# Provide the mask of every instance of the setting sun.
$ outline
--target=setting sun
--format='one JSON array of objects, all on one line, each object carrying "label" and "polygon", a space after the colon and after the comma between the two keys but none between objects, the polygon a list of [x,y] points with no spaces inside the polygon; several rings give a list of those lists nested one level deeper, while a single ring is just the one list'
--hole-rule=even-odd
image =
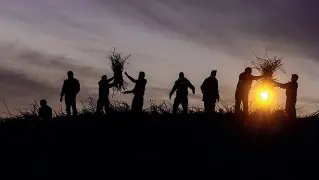
[{"label": "setting sun", "polygon": [[266,101],[268,98],[268,92],[264,91],[260,93],[261,99],[261,100]]},{"label": "setting sun", "polygon": [[273,89],[267,86],[264,86],[256,88],[256,93],[255,91],[256,95],[255,97],[256,99],[256,103],[257,103],[256,105],[260,107],[265,107],[270,108],[271,104],[273,103],[274,99],[273,95],[274,95]]}]

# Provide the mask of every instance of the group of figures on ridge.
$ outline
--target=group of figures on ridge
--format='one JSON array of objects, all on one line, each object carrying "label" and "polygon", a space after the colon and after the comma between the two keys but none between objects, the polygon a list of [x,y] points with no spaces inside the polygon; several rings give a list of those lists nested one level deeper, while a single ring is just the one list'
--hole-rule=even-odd
[{"label": "group of figures on ridge", "polygon": [[[256,76],[252,75],[252,68],[248,67],[239,76],[235,96],[235,112],[239,114],[241,103],[243,106],[244,115],[248,115],[248,96],[252,85],[252,81],[261,79],[265,76]],[[173,114],[176,115],[179,105],[182,105],[183,109],[183,114],[188,114],[188,89],[191,89],[193,94],[195,94],[195,87],[185,76],[183,72],[179,72],[179,77],[175,82],[173,87],[169,94],[169,100],[176,91],[176,96],[174,100],[173,109]],[[204,103],[205,113],[210,114],[214,112],[216,104],[220,99],[219,92],[219,87],[217,77],[216,79],[217,70],[213,70],[208,78],[206,78],[200,87],[203,96],[202,100]],[[76,100],[77,95],[80,91],[80,83],[74,76],[73,71],[68,71],[67,74],[68,78],[64,81],[60,96],[60,101],[65,101],[67,115],[70,117],[72,108],[73,115],[77,115]],[[273,82],[276,86],[281,88],[286,89],[286,101],[285,112],[289,118],[296,118],[296,110],[295,106],[297,101],[298,78],[298,74],[292,74],[290,82],[284,83]],[[132,91],[125,91],[124,94],[134,94],[131,107],[132,111],[137,113],[142,112],[143,108],[144,96],[147,81],[145,78],[145,73],[140,71],[137,79],[132,78],[126,71],[125,74],[129,80],[136,84]],[[103,109],[107,113],[110,105],[109,96],[109,89],[115,86],[114,81],[112,84],[114,77],[108,79],[106,75],[103,75],[98,83],[99,89],[99,97],[97,103],[97,113],[102,113]],[[41,100],[40,105],[39,114],[40,118],[45,119],[52,118],[52,109],[47,104],[46,100]]]}]

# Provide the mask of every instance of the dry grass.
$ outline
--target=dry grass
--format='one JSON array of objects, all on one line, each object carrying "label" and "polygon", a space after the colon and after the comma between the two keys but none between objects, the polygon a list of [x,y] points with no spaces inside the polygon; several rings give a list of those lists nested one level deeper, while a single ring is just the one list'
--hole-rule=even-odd
[{"label": "dry grass", "polygon": [[[11,121],[11,120],[19,122],[20,121],[27,128],[33,128],[38,124],[39,120],[37,116],[39,106],[37,102],[33,102],[28,108],[23,109],[17,108],[13,114],[4,117],[0,117],[1,122],[3,123]],[[144,114],[153,117],[160,117],[164,119],[172,116],[172,104],[164,101],[160,103],[155,103],[155,101],[150,101],[150,107],[144,110]],[[83,118],[87,117],[90,118],[95,118],[96,104],[96,99],[89,96],[85,102],[81,102],[83,106],[79,111],[79,116]],[[110,113],[114,115],[118,114],[120,116],[130,117],[130,107],[128,103],[123,101],[111,101],[110,106]],[[233,106],[230,106],[223,103],[219,103],[216,108],[219,109],[217,113],[218,119],[223,120],[229,120],[234,118],[234,110]],[[263,116],[263,118],[271,119],[277,121],[279,121],[285,118],[285,114],[283,109],[277,109],[273,110],[266,113],[266,115],[268,116]],[[203,109],[204,108],[192,106],[194,107],[189,107],[189,116],[198,120],[202,119],[204,114]],[[258,120],[261,116],[261,114],[265,114],[265,112],[261,111],[258,109],[250,109],[250,118]],[[319,113],[317,112],[310,114],[305,114],[298,116],[300,120],[318,119]],[[54,118],[62,119],[66,116],[64,109],[60,108],[53,113]],[[178,109],[178,114],[182,113],[182,109]]]},{"label": "dry grass", "polygon": [[[17,108],[9,114],[7,113],[2,117],[0,117],[1,120],[16,119],[37,119],[38,110],[40,105],[35,101],[29,105],[28,108]],[[144,113],[152,115],[172,115],[172,109],[173,105],[168,101],[164,101],[157,103],[153,99],[148,102],[150,104],[148,108],[144,109]],[[86,93],[86,99],[80,102],[82,105],[81,109],[79,109],[79,114],[96,114],[96,108],[97,100],[93,97]],[[124,101],[120,101],[114,100],[110,102],[110,111],[117,113],[125,113],[130,111],[130,105]],[[216,104],[216,109],[217,113],[222,114],[234,114],[234,106],[229,105],[225,102],[222,101]],[[203,106],[190,106],[188,109],[190,114],[203,114],[204,110]],[[53,117],[62,117],[67,116],[63,108],[59,107],[58,109],[53,109]],[[319,117],[319,111],[313,113],[307,114],[301,114],[300,118],[301,117]],[[277,108],[268,113],[275,114],[279,112],[281,113],[285,110],[278,106]],[[250,107],[250,111],[251,115],[259,112],[257,108]],[[182,110],[180,107],[177,112],[182,114]]]},{"label": "dry grass", "polygon": [[[28,124],[32,123],[33,121],[37,122],[38,120],[37,113],[38,115],[39,104],[35,101],[30,104],[28,108],[23,108],[25,109],[18,108],[2,117],[0,117],[0,122],[4,122],[12,120],[21,120]],[[172,115],[172,109],[173,105],[169,102],[165,101],[158,103],[152,100],[149,101],[150,105],[148,109],[144,109],[144,113],[151,116],[156,115],[164,116],[163,117]],[[96,106],[97,100],[91,96],[86,92],[86,99],[83,101],[81,101],[82,107],[79,111],[79,116],[90,116],[96,114]],[[123,101],[110,101],[110,112],[113,114],[121,114],[125,115],[130,112],[130,106],[127,102]],[[219,114],[222,119],[226,119],[234,115],[234,107],[229,105],[226,102],[222,101],[216,104],[217,114]],[[267,116],[272,118],[281,119],[284,115],[284,110],[278,106],[276,109],[268,112]],[[198,118],[201,118],[201,116],[204,112],[202,107],[191,106],[193,107],[189,107],[189,115],[195,116],[199,115]],[[53,109],[53,116],[56,118],[62,118],[67,115],[62,107],[61,107],[57,109]],[[319,117],[319,111],[311,114],[303,114],[299,116],[299,118],[306,119],[313,119]],[[259,109],[250,108],[250,113],[252,118],[258,117],[261,112]],[[181,109],[178,109],[178,114],[182,113]]]}]

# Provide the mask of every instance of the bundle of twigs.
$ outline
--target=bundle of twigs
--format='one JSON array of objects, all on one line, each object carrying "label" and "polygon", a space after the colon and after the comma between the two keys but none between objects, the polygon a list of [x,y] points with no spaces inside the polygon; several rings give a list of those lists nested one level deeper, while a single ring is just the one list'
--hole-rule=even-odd
[{"label": "bundle of twigs", "polygon": [[253,68],[257,70],[260,74],[264,76],[264,78],[260,80],[263,80],[261,81],[270,80],[276,80],[275,77],[275,75],[277,71],[282,71],[284,74],[285,72],[283,68],[284,63],[283,62],[283,57],[279,57],[275,56],[273,58],[269,58],[267,54],[267,49],[266,51],[266,57],[264,58],[259,57],[254,54],[256,58],[256,61],[253,61],[252,64]]},{"label": "bundle of twigs", "polygon": [[115,48],[113,48],[113,50],[107,58],[108,59],[111,61],[111,68],[114,74],[114,78],[113,83],[114,81],[115,85],[113,88],[113,92],[119,92],[123,91],[127,89],[127,82],[124,81],[123,77],[124,63],[125,65],[127,60],[130,56],[131,55],[126,56],[126,57],[121,54],[123,53],[119,53],[115,51]]},{"label": "bundle of twigs", "polygon": [[275,76],[278,71],[280,71],[286,74],[286,73],[283,68],[284,63],[283,62],[283,57],[279,57],[275,56],[273,58],[269,58],[268,54],[267,53],[267,48],[266,51],[266,56],[263,58],[259,57],[253,52],[254,55],[256,59],[256,61],[251,62],[253,68],[255,69],[264,77],[257,81],[257,83],[255,85],[254,89],[265,88],[271,90],[274,94],[278,95],[280,93],[275,89],[275,85],[274,87],[272,82],[277,81]]}]

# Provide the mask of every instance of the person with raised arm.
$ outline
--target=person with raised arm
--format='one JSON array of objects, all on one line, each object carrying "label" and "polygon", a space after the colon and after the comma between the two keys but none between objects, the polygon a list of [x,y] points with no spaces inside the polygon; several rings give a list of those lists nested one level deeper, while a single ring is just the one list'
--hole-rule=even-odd
[{"label": "person with raised arm", "polygon": [[286,89],[286,97],[285,112],[288,118],[296,119],[296,107],[297,98],[298,82],[299,76],[296,74],[292,74],[291,77],[291,81],[286,83],[273,82],[276,86],[281,88]]},{"label": "person with raised arm", "polygon": [[147,82],[147,81],[145,78],[145,73],[141,71],[140,73],[139,71],[138,79],[135,79],[130,76],[126,71],[125,74],[128,78],[128,79],[134,83],[135,83],[135,86],[133,90],[129,91],[125,91],[124,94],[128,94],[130,93],[134,94],[133,100],[132,101],[131,110],[134,112],[141,112],[143,111],[144,97],[145,90]]},{"label": "person with raised arm", "polygon": [[109,103],[110,105],[109,96],[109,89],[115,86],[114,81],[113,83],[109,83],[114,80],[114,77],[113,77],[109,79],[108,80],[106,75],[103,75],[98,83],[99,87],[99,97],[97,103],[97,111],[98,115],[104,108],[105,113],[107,113],[109,109]]},{"label": "person with raised arm", "polygon": [[262,76],[254,76],[250,73],[252,73],[252,69],[251,67],[247,67],[244,72],[243,72],[239,75],[239,79],[237,85],[235,96],[235,112],[238,114],[240,111],[240,107],[241,103],[243,104],[244,114],[247,115],[249,114],[248,104],[248,100],[249,94],[253,80],[258,80],[264,77]]}]

